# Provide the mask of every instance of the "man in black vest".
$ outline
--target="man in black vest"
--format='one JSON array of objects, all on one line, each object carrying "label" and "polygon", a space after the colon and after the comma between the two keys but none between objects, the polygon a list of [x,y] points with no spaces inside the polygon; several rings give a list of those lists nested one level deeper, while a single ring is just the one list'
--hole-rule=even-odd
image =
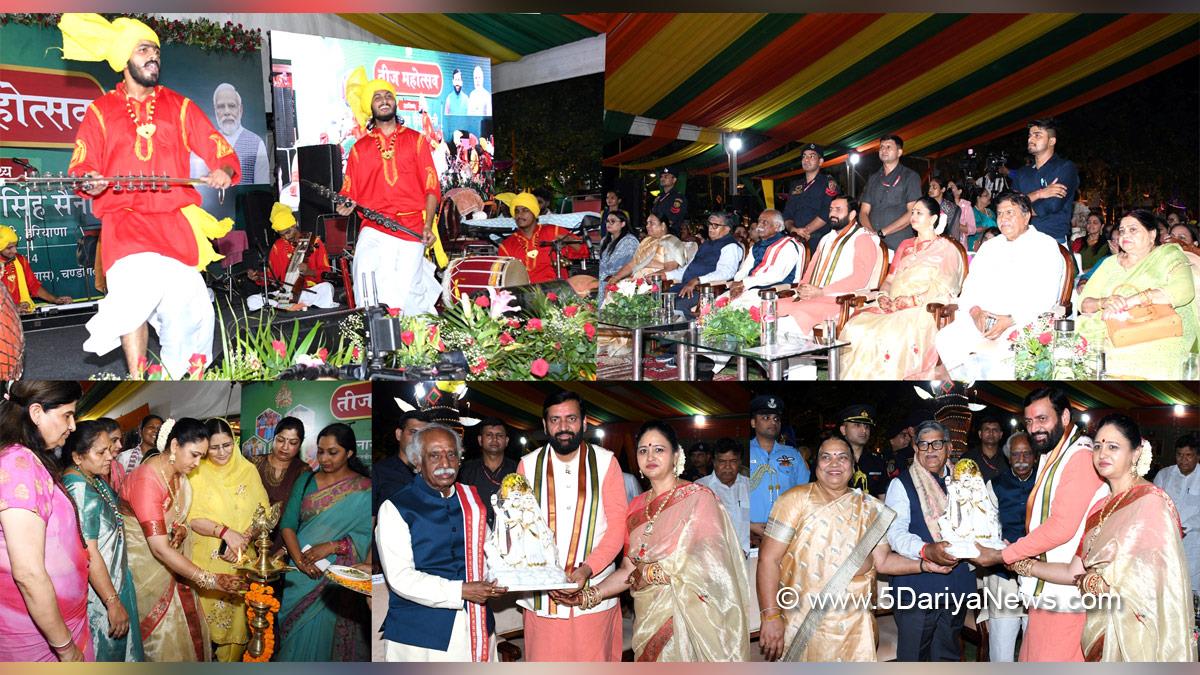
[{"label": "man in black vest", "polygon": [[967,565],[958,565],[958,560],[947,553],[948,544],[941,536],[936,519],[931,514],[945,513],[947,504],[945,480],[949,474],[947,460],[951,445],[947,429],[936,421],[925,421],[916,428],[916,456],[913,465],[892,481],[888,488],[885,504],[897,514],[888,531],[888,540],[894,552],[911,559],[926,562],[955,567],[948,576],[927,572],[910,575],[900,575],[892,577],[892,593],[896,603],[894,613],[898,634],[897,661],[960,661],[960,650],[958,640],[964,621],[966,596],[976,590],[975,578]]},{"label": "man in black vest", "polygon": [[667,279],[678,282],[670,290],[678,293],[675,306],[677,310],[687,313],[692,311],[699,299],[695,290],[698,285],[731,280],[736,273],[742,261],[744,250],[732,235],[732,230],[737,221],[736,216],[729,212],[714,212],[708,216],[708,237],[699,247],[695,255],[687,265],[667,273]]},{"label": "man in black vest", "polygon": [[787,231],[798,235],[805,240],[810,253],[814,252],[822,237],[832,229],[830,218],[830,206],[834,197],[841,191],[833,178],[819,171],[823,160],[823,148],[815,143],[808,143],[802,152],[801,161],[804,174],[794,185],[783,212]]},{"label": "man in black vest", "polygon": [[687,204],[686,197],[676,191],[677,173],[672,167],[664,167],[660,172],[659,179],[661,190],[652,207],[652,213],[658,217],[660,221],[668,224],[670,233],[678,238],[682,231],[682,225],[687,217]]}]

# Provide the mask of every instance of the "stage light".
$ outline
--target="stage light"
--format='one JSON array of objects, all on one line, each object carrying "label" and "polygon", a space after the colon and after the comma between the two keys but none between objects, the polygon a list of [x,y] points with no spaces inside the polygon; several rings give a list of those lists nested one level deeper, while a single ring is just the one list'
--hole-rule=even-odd
[{"label": "stage light", "polygon": [[1080,416],[1080,422],[1085,425],[1089,424],[1091,419],[1089,414],[1085,413]]},{"label": "stage light", "polygon": [[603,429],[598,428],[594,430],[594,432],[596,437],[601,440],[605,437],[605,433]]},{"label": "stage light", "polygon": [[1010,426],[1014,428],[1018,427],[1018,422],[1016,418],[1011,418],[1010,421]]},{"label": "stage light", "polygon": [[1182,416],[1186,414],[1187,407],[1182,404],[1175,404],[1174,407],[1174,412],[1176,416]]},{"label": "stage light", "polygon": [[527,438],[523,436],[521,436],[519,440],[520,444],[524,446],[525,445],[527,444]]},{"label": "stage light", "polygon": [[657,176],[657,174],[653,172],[649,173],[649,175],[650,178],[656,178]]},{"label": "stage light", "polygon": [[706,422],[706,416],[702,414],[694,415],[693,420],[696,425],[704,425]]},{"label": "stage light", "polygon": [[730,151],[734,153],[740,152],[743,146],[742,139],[738,136],[730,136],[727,142],[727,146]]},{"label": "stage light", "polygon": [[859,163],[860,159],[860,155],[856,152],[852,152],[849,156],[849,160],[850,164],[855,165]]}]

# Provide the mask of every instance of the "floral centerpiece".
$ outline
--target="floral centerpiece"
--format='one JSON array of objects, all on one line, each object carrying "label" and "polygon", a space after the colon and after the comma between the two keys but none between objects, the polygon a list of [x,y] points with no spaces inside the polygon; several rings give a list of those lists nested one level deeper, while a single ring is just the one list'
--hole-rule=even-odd
[{"label": "floral centerpiece", "polygon": [[615,323],[635,323],[647,320],[660,308],[655,294],[661,289],[656,283],[650,283],[643,279],[625,279],[618,284],[607,284],[605,302],[599,313],[603,320]]},{"label": "floral centerpiece", "polygon": [[1054,315],[1046,313],[1022,327],[1011,331],[1007,338],[1013,353],[1015,378],[1019,380],[1055,380],[1055,372],[1070,371],[1075,379],[1092,379],[1095,375],[1087,339],[1075,332],[1066,346],[1071,356],[1055,361],[1056,336],[1053,327]]},{"label": "floral centerpiece", "polygon": [[715,304],[713,309],[703,317],[702,338],[709,343],[732,341],[748,347],[757,347],[760,341],[761,313],[757,306],[752,306],[748,309],[738,308],[730,306],[728,297],[722,297]]}]

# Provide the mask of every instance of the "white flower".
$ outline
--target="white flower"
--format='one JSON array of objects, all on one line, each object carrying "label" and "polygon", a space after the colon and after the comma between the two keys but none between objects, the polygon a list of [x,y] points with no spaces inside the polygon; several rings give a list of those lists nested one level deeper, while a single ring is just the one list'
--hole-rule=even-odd
[{"label": "white flower", "polygon": [[324,361],[318,357],[305,354],[296,354],[294,361],[294,365],[301,365],[307,367],[317,367],[324,365]]},{"label": "white flower", "polygon": [[157,449],[161,452],[165,452],[168,439],[172,430],[176,423],[175,418],[169,418],[162,423],[156,442]]},{"label": "white flower", "polygon": [[520,311],[521,307],[516,304],[514,294],[506,290],[499,290],[489,287],[488,290],[490,298],[490,315],[492,319],[498,319],[508,312]]}]

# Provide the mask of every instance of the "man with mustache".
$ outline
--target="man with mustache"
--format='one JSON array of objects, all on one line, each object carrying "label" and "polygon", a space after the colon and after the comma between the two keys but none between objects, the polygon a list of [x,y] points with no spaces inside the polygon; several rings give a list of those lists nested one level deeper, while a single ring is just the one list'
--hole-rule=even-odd
[{"label": "man with mustache", "polygon": [[460,436],[444,424],[433,423],[415,432],[403,451],[420,472],[413,482],[392,495],[379,508],[375,542],[389,590],[389,608],[382,627],[387,661],[423,662],[438,661],[496,661],[495,621],[487,602],[506,593],[506,589],[486,580],[483,541],[487,534],[486,507],[474,487],[457,482],[463,448]]},{"label": "man with mustache", "polygon": [[555,591],[527,594],[518,602],[524,609],[525,658],[529,661],[621,661],[622,638],[621,615],[617,598],[609,598],[586,610],[558,602],[609,576],[615,569],[614,560],[620,552],[625,539],[626,500],[621,470],[612,452],[583,441],[586,411],[581,397],[571,391],[557,390],[546,397],[543,407],[543,426],[549,439],[546,445],[523,456],[517,470],[525,476],[540,504],[543,516],[555,537],[559,564],[567,572],[569,580],[579,585],[574,592]]},{"label": "man with mustache", "polygon": [[830,212],[831,202],[840,192],[835,180],[826,174],[822,174],[820,170],[823,159],[823,147],[814,143],[810,143],[805,146],[801,156],[801,163],[804,173],[793,186],[792,191],[785,204],[783,215],[787,231],[806,241],[810,252],[814,252],[816,247],[831,229],[838,229],[830,220]]},{"label": "man with mustache", "polygon": [[[106,278],[108,293],[87,325],[89,335],[82,348],[102,356],[121,346],[130,375],[139,377],[145,366],[151,325],[161,343],[157,352],[168,373],[175,378],[212,361],[215,312],[199,270],[218,258],[207,240],[225,235],[232,221],[217,221],[200,207],[202,197],[193,187],[177,186],[170,190],[110,190],[107,181],[93,181],[83,193],[93,199],[92,211],[101,220],[100,263]],[[122,17],[110,22],[97,14],[64,14],[58,24],[63,36],[63,59],[105,62],[123,77],[114,90],[93,101],[81,121],[69,167],[72,176],[163,175],[181,178],[188,176],[191,152],[202,158],[210,170],[203,183],[214,190],[228,188],[242,177],[237,153],[191,100],[160,85],[161,55],[158,36],[142,22]]]},{"label": "man with mustache", "polygon": [[780,442],[785,413],[783,399],[773,395],[760,395],[750,401],[751,423],[755,435],[749,445],[750,462],[749,471],[751,544],[756,545],[764,534],[768,519],[775,502],[784,493],[796,486],[806,484],[810,481],[810,469],[796,449]]},{"label": "man with mustache", "polygon": [[448,93],[443,108],[443,112],[445,116],[458,115],[467,115],[470,101],[469,96],[463,90],[463,77],[460,69],[455,68],[452,73],[452,91]]},{"label": "man with mustache", "polygon": [[[1026,504],[1034,485],[1034,473],[1037,466],[1037,456],[1032,448],[1028,433],[1016,431],[1003,446],[1002,453],[1009,460],[990,482],[997,499],[1002,538],[1006,541],[1017,541],[1026,534],[1025,521]],[[1005,602],[1014,602],[1019,593],[1015,574],[997,567],[986,570],[982,580],[983,586],[994,599],[1013,598],[1009,600],[1000,600],[1000,606],[988,605],[986,614],[981,614],[977,621],[988,621],[990,660],[994,662],[1013,662],[1016,638],[1027,620],[1024,608],[1006,606]]]},{"label": "man with mustache", "polygon": [[406,314],[433,313],[440,289],[424,256],[425,248],[434,244],[433,222],[441,196],[439,178],[428,139],[422,134],[397,122],[396,88],[386,80],[377,79],[348,87],[347,98],[357,119],[366,124],[369,131],[353,145],[347,160],[341,193],[354,202],[335,208],[340,215],[349,216],[359,204],[382,214],[422,236],[418,237],[407,232],[391,230],[383,224],[364,217],[355,253],[352,272],[355,301],[358,306],[382,304]]},{"label": "man with mustache", "polygon": [[804,272],[807,250],[784,232],[783,214],[779,210],[769,209],[761,212],[753,229],[756,240],[734,277],[728,291],[717,300],[723,304],[726,297],[735,306],[745,308],[759,305],[760,301],[757,290],[780,284],[790,284]]},{"label": "man with mustache", "polygon": [[[1039,471],[1026,512],[1026,535],[1001,551],[980,546],[981,555],[973,561],[980,566],[1009,565],[1026,558],[1040,558],[1049,562],[1070,563],[1079,547],[1087,514],[1094,503],[1109,493],[1093,467],[1091,439],[1075,426],[1068,398],[1060,388],[1046,387],[1031,392],[1024,400],[1025,429],[1029,434],[1032,447],[1039,455]],[[1019,577],[1020,593],[1030,603],[1028,626],[1022,645],[1020,661],[1083,661],[1082,636],[1086,615],[1079,590],[1073,585],[1054,584],[1032,577]]]}]

